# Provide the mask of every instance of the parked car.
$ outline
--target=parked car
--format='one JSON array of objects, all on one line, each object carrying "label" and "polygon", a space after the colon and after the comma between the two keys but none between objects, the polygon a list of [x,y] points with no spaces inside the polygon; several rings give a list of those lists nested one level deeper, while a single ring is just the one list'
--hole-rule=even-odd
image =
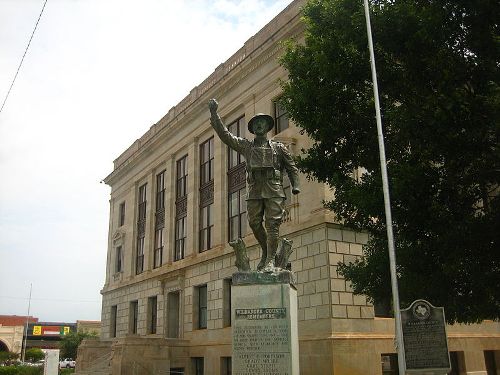
[{"label": "parked car", "polygon": [[46,360],[42,359],[38,361],[37,361],[32,364],[32,366],[41,367],[43,367],[45,363],[45,361]]},{"label": "parked car", "polygon": [[60,368],[75,368],[76,364],[75,361],[69,358],[68,358],[61,360],[59,364]]}]

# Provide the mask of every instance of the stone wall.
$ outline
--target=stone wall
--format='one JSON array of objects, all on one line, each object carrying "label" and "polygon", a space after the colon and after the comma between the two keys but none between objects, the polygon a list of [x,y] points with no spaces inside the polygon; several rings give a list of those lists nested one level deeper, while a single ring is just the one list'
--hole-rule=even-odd
[{"label": "stone wall", "polygon": [[0,324],[0,340],[4,343],[8,350],[14,353],[20,354],[21,352],[23,337],[24,330],[24,326],[5,326]]},{"label": "stone wall", "polygon": [[[303,27],[300,21],[300,7],[304,1],[295,1],[258,33],[199,86],[115,160],[115,168],[105,181],[111,188],[109,236],[105,285],[103,289],[102,324],[101,341],[112,342],[112,374],[125,373],[147,357],[150,363],[142,365],[155,372],[153,362],[169,368],[184,367],[187,374],[192,372],[193,358],[204,358],[205,374],[220,374],[223,359],[231,356],[231,328],[228,318],[228,280],[236,269],[234,265],[235,258],[228,243],[227,147],[215,136],[214,141],[214,213],[213,246],[205,252],[198,252],[199,206],[199,145],[215,134],[208,121],[208,98],[218,98],[221,116],[227,125],[242,116],[247,121],[258,112],[273,113],[273,102],[282,94],[278,79],[286,79],[286,72],[277,62],[281,49],[279,42],[292,37],[302,38]],[[293,241],[294,251],[290,259],[297,284],[301,374],[376,374],[382,374],[381,354],[395,354],[393,319],[375,317],[373,307],[364,296],[355,296],[351,287],[338,272],[338,262],[351,262],[362,255],[362,247],[368,240],[367,234],[346,229],[322,205],[323,200],[332,199],[333,193],[327,185],[308,180],[301,174],[302,193],[292,198],[280,233]],[[475,326],[470,330],[455,326],[450,329],[450,349],[462,352],[463,363],[471,368],[481,368],[480,353],[485,350],[500,350],[500,325],[493,323]],[[187,243],[185,258],[174,262],[175,176],[176,160],[188,155]],[[166,175],[164,246],[164,261],[160,267],[153,268],[155,175],[165,169]],[[144,272],[135,274],[135,260],[137,233],[137,189],[144,183],[148,185],[146,210]],[[313,143],[291,122],[290,127],[274,137],[287,145],[296,156]],[[198,292],[205,284],[207,289],[207,328],[198,329]],[[148,298],[157,296],[157,332],[148,335]],[[255,269],[260,257],[255,240],[247,227],[246,243],[251,261],[251,267]],[[130,334],[130,301],[138,301],[137,335]],[[119,245],[123,250],[123,270],[115,272],[116,250]],[[111,306],[117,306],[116,337],[111,337]],[[125,225],[118,223],[119,205],[126,203]]]}]

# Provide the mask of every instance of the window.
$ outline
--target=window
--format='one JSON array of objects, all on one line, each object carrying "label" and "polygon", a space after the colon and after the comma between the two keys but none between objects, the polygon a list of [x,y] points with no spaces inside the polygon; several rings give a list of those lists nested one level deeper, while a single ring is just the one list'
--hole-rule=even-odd
[{"label": "window", "polygon": [[115,260],[115,273],[123,272],[122,271],[122,246],[118,246],[116,249]]},{"label": "window", "polygon": [[164,246],[163,237],[163,231],[165,220],[165,170],[156,175],[156,201],[155,208],[156,206],[155,217],[155,232],[153,262],[153,269],[162,266],[163,250]]},{"label": "window", "polygon": [[247,219],[246,218],[246,198],[245,200],[246,191],[245,187],[237,190],[229,193],[228,212],[229,210],[229,241],[233,241],[237,239],[245,236],[246,232]]},{"label": "window", "polygon": [[289,121],[288,114],[281,104],[277,101],[275,102],[274,102],[275,124],[275,128],[276,134],[280,133],[281,132],[289,127]]},{"label": "window", "polygon": [[[228,130],[234,135],[240,137],[244,137],[246,132],[246,125],[244,120],[244,116],[243,116],[227,126]],[[235,167],[245,162],[244,155],[237,153],[234,149],[229,148],[228,161],[228,169]]]},{"label": "window", "polygon": [[165,200],[165,171],[160,172],[156,177],[156,211],[158,212],[162,210],[164,210],[165,204],[164,206]]},{"label": "window", "polygon": [[[247,224],[246,221],[246,202],[245,198],[246,190],[246,178],[245,161],[244,156],[229,148],[228,161],[228,202],[229,242],[245,236]],[[241,137],[245,137],[245,127],[244,116],[237,120],[228,126],[228,130],[235,135]]]},{"label": "window", "polygon": [[117,305],[113,305],[112,307],[111,305],[110,328],[110,337],[112,338],[116,337],[117,327]]},{"label": "window", "polygon": [[177,199],[185,197],[187,194],[187,177],[188,173],[187,164],[187,155],[185,155],[185,156],[178,160],[177,163],[177,170],[176,193],[176,197]]},{"label": "window", "polygon": [[143,272],[144,268],[144,252],[145,240],[144,236],[137,238],[137,247],[136,268],[136,274],[139,274]]},{"label": "window", "polygon": [[119,226],[123,226],[125,222],[125,202],[122,202],[119,206]]},{"label": "window", "polygon": [[204,373],[204,358],[200,357],[196,358],[192,358],[193,362],[194,372],[195,375],[203,375]]},{"label": "window", "polygon": [[184,368],[170,368],[170,374],[173,375],[184,375]]},{"label": "window", "polygon": [[200,198],[199,243],[199,248],[200,252],[204,251],[212,247],[213,221],[214,184],[213,180],[214,156],[214,139],[213,137],[200,145]]},{"label": "window", "polygon": [[129,333],[133,334],[137,334],[138,316],[138,301],[136,300],[131,302],[130,301],[129,314]]},{"label": "window", "polygon": [[214,139],[213,137],[208,140],[200,145],[200,187],[212,181],[214,177]]},{"label": "window", "polygon": [[148,298],[148,333],[151,334],[156,334],[157,330],[157,298],[158,297],[154,296]]},{"label": "window", "polygon": [[397,375],[399,374],[398,363],[398,359],[397,354],[391,353],[387,353],[389,354],[381,354],[381,358],[382,372],[383,375]]},{"label": "window", "polygon": [[214,221],[213,216],[213,203],[208,205],[200,208],[200,240],[199,238],[200,251],[204,251],[211,248],[212,246],[213,225]]},{"label": "window", "polygon": [[164,244],[163,239],[163,227],[155,230],[155,238],[154,259],[154,268],[161,266],[162,262],[162,257]]},{"label": "window", "polygon": [[195,289],[197,293],[195,294],[197,311],[196,312],[197,323],[196,326],[199,329],[207,329],[207,286],[203,285],[198,287]]},{"label": "window", "polygon": [[232,373],[232,358],[230,357],[221,357],[221,375],[231,375]]},{"label": "window", "polygon": [[227,327],[231,326],[231,293],[232,279],[224,279],[223,282],[223,327]]},{"label": "window", "polygon": [[185,254],[185,250],[187,233],[186,221],[187,215],[187,155],[177,161],[176,170],[176,205],[175,236],[174,259],[175,261],[183,259]]},{"label": "window", "polygon": [[139,191],[138,204],[139,202],[138,209],[138,213],[139,211],[138,218],[139,220],[143,219],[144,221],[146,218],[146,193],[147,183],[139,187]]},{"label": "window", "polygon": [[144,246],[145,236],[146,214],[146,191],[147,183],[139,187],[138,206],[137,236],[136,262],[136,274],[141,274],[144,270]]},{"label": "window", "polygon": [[184,258],[185,248],[185,244],[187,236],[187,216],[176,219],[175,244],[175,249],[174,260],[176,261],[180,260]]},{"label": "window", "polygon": [[179,338],[179,315],[180,317],[179,310],[180,307],[179,302],[180,298],[179,296],[179,292],[172,292],[167,294],[167,328],[166,337],[171,338]]}]

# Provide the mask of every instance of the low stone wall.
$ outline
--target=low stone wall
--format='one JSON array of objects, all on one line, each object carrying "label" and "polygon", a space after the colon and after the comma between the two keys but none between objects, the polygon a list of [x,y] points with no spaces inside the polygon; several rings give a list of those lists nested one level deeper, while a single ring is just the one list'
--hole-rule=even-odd
[{"label": "low stone wall", "polygon": [[111,354],[112,345],[112,341],[101,341],[97,338],[87,338],[89,339],[84,339],[78,349],[76,364],[76,372],[84,371],[101,358],[105,358]]}]

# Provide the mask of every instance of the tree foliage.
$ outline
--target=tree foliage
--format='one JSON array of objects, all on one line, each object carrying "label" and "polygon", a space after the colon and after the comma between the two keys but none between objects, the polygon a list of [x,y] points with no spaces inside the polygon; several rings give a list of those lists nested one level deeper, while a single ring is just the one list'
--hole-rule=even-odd
[{"label": "tree foliage", "polygon": [[71,331],[67,334],[66,334],[60,342],[59,347],[61,351],[60,358],[66,358],[77,359],[77,353],[78,347],[84,339],[89,338],[97,338],[98,336],[96,332],[91,332],[83,331],[75,332]]},{"label": "tree foliage", "polygon": [[[444,306],[448,322],[474,322],[500,318],[500,152],[498,147],[500,99],[500,35],[498,21],[500,2],[490,0],[371,0],[370,7],[383,120],[394,229],[401,306],[408,306],[414,299],[423,298],[438,306]],[[306,26],[305,41],[287,42],[282,64],[289,72],[289,80],[282,84],[284,93],[282,101],[290,116],[315,142],[300,158],[299,167],[310,177],[329,184],[334,190],[336,199],[325,203],[346,226],[369,232],[370,236],[363,258],[354,263],[341,265],[340,272],[352,283],[355,293],[368,295],[371,300],[388,301],[391,297],[384,208],[372,84],[363,5],[361,0],[312,0],[304,7],[303,18]],[[353,179],[353,171],[361,172]]]},{"label": "tree foliage", "polygon": [[13,352],[7,351],[0,351],[0,364],[9,364],[13,362],[17,359],[19,358],[19,354]]},{"label": "tree foliage", "polygon": [[30,348],[26,350],[25,355],[25,359],[28,361],[32,362],[36,362],[45,358],[45,355],[43,351],[39,348]]},{"label": "tree foliage", "polygon": [[0,365],[0,375],[43,375],[44,368],[43,367],[35,366],[15,365],[13,366],[9,366],[1,367]]}]

